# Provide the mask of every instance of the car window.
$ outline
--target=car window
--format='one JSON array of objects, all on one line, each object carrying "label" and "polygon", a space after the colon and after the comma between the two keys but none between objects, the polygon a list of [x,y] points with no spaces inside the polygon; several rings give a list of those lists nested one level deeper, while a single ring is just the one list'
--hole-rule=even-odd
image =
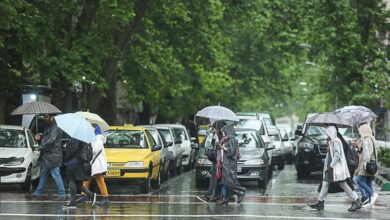
[{"label": "car window", "polygon": [[9,148],[27,148],[27,144],[25,136],[23,130],[5,129],[0,129],[0,147]]},{"label": "car window", "polygon": [[151,146],[152,147],[157,145],[155,139],[150,133],[147,129],[145,132],[147,136]]},{"label": "car window", "polygon": [[112,148],[146,148],[146,144],[145,140],[144,133],[143,131],[135,130],[109,130],[104,133],[107,139],[105,146],[105,147]]},{"label": "car window", "polygon": [[239,147],[247,149],[256,148],[260,147],[260,146],[256,137],[254,134],[255,133],[250,133],[247,132],[243,133],[238,133],[236,134],[236,138],[239,144]]},{"label": "car window", "polygon": [[163,138],[166,142],[170,142],[173,143],[172,137],[168,129],[158,129],[158,130],[162,136]]},{"label": "car window", "polygon": [[174,136],[175,140],[180,140],[185,141],[183,140],[188,140],[188,138],[186,137],[184,129],[178,128],[174,128],[172,129]]},{"label": "car window", "polygon": [[35,139],[34,139],[32,134],[30,130],[27,131],[29,144],[31,148],[35,145],[36,142]]},{"label": "car window", "polygon": [[158,134],[157,130],[148,130],[149,132],[153,137],[156,142],[156,144],[160,146],[161,144],[162,146],[161,140],[158,135]]}]

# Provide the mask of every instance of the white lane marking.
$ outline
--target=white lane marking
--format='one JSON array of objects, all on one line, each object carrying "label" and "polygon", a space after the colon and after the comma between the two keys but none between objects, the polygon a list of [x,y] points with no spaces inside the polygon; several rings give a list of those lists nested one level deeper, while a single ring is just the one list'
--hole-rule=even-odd
[{"label": "white lane marking", "polygon": [[[207,218],[218,217],[236,217],[259,218],[267,218],[278,219],[286,217],[287,216],[264,215],[250,215],[246,214],[240,215],[152,215],[154,214],[149,215],[127,214],[101,214],[89,215],[83,214],[85,215],[67,214],[55,214],[57,215],[51,214],[24,214],[4,213],[0,213],[0,216],[14,216],[23,217],[27,216],[36,217],[58,217],[62,216],[71,217],[151,217],[180,218],[202,218],[209,217]],[[298,216],[296,217],[290,216],[287,218],[292,219],[314,219],[318,220],[322,219],[327,220],[342,220],[346,218],[316,217]],[[350,220],[357,220],[359,219],[351,218],[347,218]]]}]

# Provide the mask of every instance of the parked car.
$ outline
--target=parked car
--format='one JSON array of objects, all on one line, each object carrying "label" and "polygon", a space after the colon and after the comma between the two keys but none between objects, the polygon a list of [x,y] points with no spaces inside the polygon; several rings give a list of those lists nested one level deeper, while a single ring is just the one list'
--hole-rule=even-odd
[{"label": "parked car", "polygon": [[286,129],[278,127],[280,132],[285,151],[285,157],[286,161],[288,164],[292,164],[294,160],[294,154],[293,141],[296,139],[288,135],[289,134]]},{"label": "parked car", "polygon": [[244,113],[240,113],[239,112],[238,117],[240,121],[234,125],[236,128],[240,128],[255,129],[259,134],[262,137],[263,141],[267,144],[271,144],[272,146],[272,140],[269,135],[267,126],[263,119],[258,115],[252,115],[248,113],[246,116]]},{"label": "parked car", "polygon": [[274,144],[275,148],[272,152],[272,163],[273,165],[277,165],[278,169],[280,170],[284,169],[285,165],[285,147],[280,133],[278,128],[275,126],[272,125],[268,126],[268,131],[270,136],[273,141],[273,146]]},{"label": "parked car", "polygon": [[29,191],[32,187],[34,188],[39,184],[40,168],[37,161],[40,153],[37,148],[38,144],[34,138],[30,129],[20,126],[0,125],[0,152],[1,150],[0,159],[0,183],[3,184],[18,183],[24,191]]},{"label": "parked car", "polygon": [[267,126],[271,125],[275,125],[275,120],[271,113],[267,112],[238,112],[237,115],[240,116],[248,116],[257,117],[261,117]]},{"label": "parked car", "polygon": [[[264,193],[267,186],[267,183],[271,173],[272,177],[271,153],[268,151],[273,149],[273,146],[266,147],[266,146],[261,137],[256,130],[250,129],[236,129],[236,138],[239,143],[239,149],[241,156],[238,162],[237,171],[239,181],[257,181],[258,186]],[[211,132],[206,138],[200,148],[200,157],[197,162],[195,175],[196,185],[198,187],[207,185],[211,174],[210,171],[212,166],[212,162],[208,160],[205,154],[208,149],[212,149],[212,139],[213,135]]]},{"label": "parked car", "polygon": [[171,158],[173,157],[172,154],[168,149],[168,145],[166,142],[155,127],[151,126],[146,126],[140,125],[140,127],[143,127],[147,129],[153,137],[155,141],[158,146],[162,146],[162,148],[160,152],[160,172],[161,180],[164,181],[168,180],[169,176],[169,171]]},{"label": "parked car", "polygon": [[198,128],[198,141],[199,145],[203,143],[205,136],[206,138],[207,133],[211,131],[211,129],[209,125],[200,125]]},{"label": "parked car", "polygon": [[308,177],[312,171],[322,171],[324,162],[326,156],[327,150],[327,138],[324,127],[315,126],[311,125],[304,124],[302,130],[298,129],[295,132],[295,134],[300,137],[297,140],[297,147],[295,153],[295,165],[297,172],[297,177],[299,178]]},{"label": "parked car", "polygon": [[174,133],[172,128],[166,125],[154,125],[153,127],[157,128],[160,134],[166,142],[166,144],[171,155],[170,159],[171,159],[170,163],[170,167],[169,171],[170,175],[176,175],[181,173],[182,165],[182,159],[184,150],[181,146],[181,142],[182,142],[181,138],[175,138]]},{"label": "parked car", "polygon": [[141,187],[140,189],[141,193],[147,193],[153,185],[154,188],[159,188],[161,182],[160,169],[160,151],[162,147],[157,144],[149,131],[141,127],[136,127],[129,125],[124,126],[113,126],[108,130],[103,133],[107,139],[105,146],[105,151],[108,164],[108,169],[106,177],[108,179],[113,179],[130,180],[136,183],[140,183]]},{"label": "parked car", "polygon": [[182,150],[183,148],[182,157],[182,165],[186,171],[188,171],[193,167],[194,167],[197,147],[198,146],[193,144],[194,140],[191,140],[191,138],[188,133],[187,130],[184,125],[178,124],[158,124],[155,126],[166,126],[170,128],[174,137],[176,143],[182,142],[180,143]]}]

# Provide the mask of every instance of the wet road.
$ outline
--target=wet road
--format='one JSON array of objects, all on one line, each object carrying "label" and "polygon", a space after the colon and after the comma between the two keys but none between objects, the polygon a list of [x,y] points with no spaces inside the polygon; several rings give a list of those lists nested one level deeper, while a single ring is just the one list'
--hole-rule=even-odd
[{"label": "wet road", "polygon": [[24,194],[15,186],[0,186],[0,219],[111,219],[178,219],[185,218],[208,219],[243,219],[248,218],[271,219],[367,219],[389,219],[390,213],[390,192],[379,192],[379,197],[374,208],[362,209],[352,213],[347,211],[351,203],[346,197],[344,193],[329,194],[323,211],[312,210],[306,206],[306,202],[317,196],[316,192],[321,175],[316,173],[308,180],[297,180],[295,168],[289,164],[283,171],[274,171],[273,177],[270,181],[265,195],[261,195],[256,183],[245,182],[241,184],[248,188],[247,195],[242,204],[231,203],[227,206],[219,206],[212,203],[206,204],[197,199],[196,195],[203,193],[206,189],[195,189],[194,171],[184,173],[171,179],[162,185],[160,189],[147,194],[141,195],[137,186],[129,186],[122,183],[109,182],[109,188],[111,203],[108,207],[101,206],[91,207],[89,203],[79,204],[77,209],[71,210],[62,210],[63,202],[52,201],[56,191],[52,180],[50,180],[46,195],[39,201],[26,199]]}]

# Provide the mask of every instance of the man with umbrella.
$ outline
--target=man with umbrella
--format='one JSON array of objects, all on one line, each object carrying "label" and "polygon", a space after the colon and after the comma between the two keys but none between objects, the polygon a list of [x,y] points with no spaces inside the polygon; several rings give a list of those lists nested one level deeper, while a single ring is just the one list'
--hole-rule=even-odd
[{"label": "man with umbrella", "polygon": [[57,200],[64,201],[66,200],[65,190],[62,178],[60,174],[60,167],[62,164],[62,131],[58,128],[56,123],[52,114],[44,114],[43,116],[46,126],[42,135],[38,133],[35,137],[36,140],[41,141],[41,143],[38,149],[40,150],[40,155],[38,160],[40,164],[41,168],[40,173],[40,178],[38,186],[32,196],[38,198],[42,197],[42,192],[46,184],[49,173],[50,173],[55,182],[57,187],[58,195]]}]

